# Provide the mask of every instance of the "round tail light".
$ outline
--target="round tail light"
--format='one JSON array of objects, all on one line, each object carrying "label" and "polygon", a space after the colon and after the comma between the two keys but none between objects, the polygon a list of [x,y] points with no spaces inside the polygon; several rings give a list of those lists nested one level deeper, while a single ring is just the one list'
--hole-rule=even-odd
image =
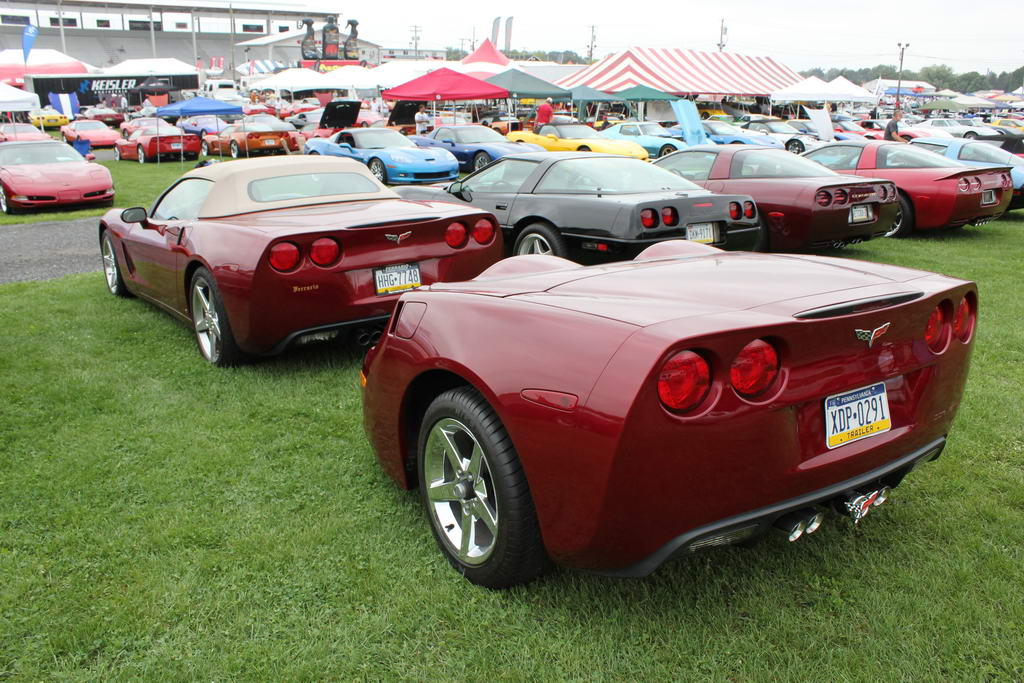
[{"label": "round tail light", "polygon": [[453,222],[447,228],[445,234],[445,240],[448,245],[453,248],[462,248],[467,242],[468,238],[468,234],[466,226],[459,222]]},{"label": "round tail light", "polygon": [[754,203],[750,201],[743,202],[743,214],[746,218],[751,219],[755,217],[756,212]]},{"label": "round tail light", "polygon": [[297,266],[300,260],[300,250],[296,244],[289,242],[281,242],[272,246],[270,250],[269,261],[271,266],[276,270],[283,272],[292,270]]},{"label": "round tail light", "polygon": [[1002,185],[1004,189],[1009,189],[1013,187],[1012,176],[1008,173],[1004,173],[1002,177]]},{"label": "round tail light", "polygon": [[844,204],[848,201],[849,197],[848,191],[842,188],[834,190],[834,203],[838,205]]},{"label": "round tail light", "polygon": [[981,189],[982,185],[982,181],[979,177],[975,177],[971,179],[971,188],[976,191]]},{"label": "round tail light", "polygon": [[662,367],[658,379],[658,391],[660,399],[665,406],[676,411],[686,411],[696,406],[704,399],[710,387],[710,369],[706,361],[695,352],[687,350],[678,353],[669,358]]},{"label": "round tail light", "polygon": [[323,237],[316,240],[312,243],[309,254],[310,258],[316,265],[324,267],[334,264],[339,258],[341,249],[339,244],[332,238]]},{"label": "round tail light", "polygon": [[667,226],[675,226],[678,222],[678,215],[677,210],[673,207],[664,207],[661,211],[662,222]]},{"label": "round tail light", "polygon": [[962,192],[967,192],[970,188],[970,184],[966,176],[959,179],[957,184],[958,190]]},{"label": "round tail light", "polygon": [[640,217],[642,225],[646,228],[652,228],[656,226],[658,222],[657,214],[654,209],[646,208],[641,210]]},{"label": "round tail light", "polygon": [[832,203],[832,195],[826,190],[819,190],[815,196],[815,200],[818,205],[824,207],[829,207]]},{"label": "round tail light", "polygon": [[961,300],[954,317],[953,324],[953,332],[961,341],[966,343],[970,338],[973,330],[974,316],[973,308],[969,300],[966,297]]},{"label": "round tail light", "polygon": [[490,243],[495,234],[495,228],[493,223],[487,219],[479,219],[474,225],[472,232],[473,239],[478,243],[482,245]]},{"label": "round tail light", "polygon": [[756,339],[745,346],[735,358],[730,369],[730,380],[733,386],[740,395],[747,397],[754,397],[764,392],[774,381],[779,371],[779,362],[777,353],[772,345],[761,339]]},{"label": "round tail light", "polygon": [[941,303],[932,312],[927,321],[924,334],[925,340],[928,346],[934,353],[938,353],[942,350],[945,340],[945,334],[944,315]]},{"label": "round tail light", "polygon": [[741,216],[742,210],[740,204],[736,202],[729,202],[729,215],[732,220],[738,220]]}]

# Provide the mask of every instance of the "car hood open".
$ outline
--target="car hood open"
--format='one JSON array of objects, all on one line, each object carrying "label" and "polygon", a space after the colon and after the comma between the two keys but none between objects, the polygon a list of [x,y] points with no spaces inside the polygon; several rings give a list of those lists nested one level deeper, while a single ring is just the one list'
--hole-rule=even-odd
[{"label": "car hood open", "polygon": [[357,120],[361,105],[359,101],[338,100],[329,102],[325,107],[319,125],[322,128],[347,128],[353,126]]}]

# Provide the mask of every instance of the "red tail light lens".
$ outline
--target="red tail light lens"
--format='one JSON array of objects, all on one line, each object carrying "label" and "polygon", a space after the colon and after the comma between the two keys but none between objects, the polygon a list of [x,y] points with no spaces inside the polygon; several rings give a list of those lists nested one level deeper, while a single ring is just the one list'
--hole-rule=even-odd
[{"label": "red tail light lens", "polygon": [[695,352],[687,350],[678,353],[669,358],[662,367],[658,380],[658,393],[663,404],[672,410],[685,411],[694,408],[704,399],[710,387],[710,369],[706,361]]},{"label": "red tail light lens", "polygon": [[1002,185],[1004,189],[1009,189],[1013,187],[1013,183],[1011,175],[1005,172],[1002,177]]},{"label": "red tail light lens", "polygon": [[838,205],[844,204],[848,201],[849,197],[848,191],[842,188],[834,190],[834,203]]},{"label": "red tail light lens", "polygon": [[678,222],[678,215],[677,210],[673,207],[664,207],[661,211],[662,222],[667,226],[675,226]]},{"label": "red tail light lens", "polygon": [[969,300],[965,297],[960,303],[955,314],[953,324],[953,333],[963,342],[967,342],[970,338],[973,329],[974,319],[974,315],[973,308]]},{"label": "red tail light lens", "polygon": [[729,215],[732,220],[738,220],[741,215],[741,207],[739,203],[735,202],[729,202]]},{"label": "red tail light lens", "polygon": [[292,270],[299,264],[301,254],[298,246],[290,242],[281,242],[272,246],[270,250],[269,261],[271,266],[276,270],[283,272]]},{"label": "red tail light lens", "polygon": [[938,305],[933,311],[927,321],[924,334],[925,340],[929,348],[935,353],[939,353],[942,349],[944,345],[944,313],[941,305]]},{"label": "red tail light lens", "polygon": [[332,238],[323,237],[318,239],[313,242],[310,248],[310,258],[316,265],[324,267],[334,264],[338,259],[340,255],[340,245]]},{"label": "red tail light lens", "polygon": [[648,208],[641,210],[640,217],[642,225],[646,228],[651,228],[656,226],[658,222],[657,214],[653,209]]},{"label": "red tail light lens", "polygon": [[740,395],[747,397],[754,397],[764,392],[774,381],[778,373],[779,366],[778,355],[772,345],[761,339],[757,339],[746,345],[735,358],[730,369],[730,380],[733,386]]},{"label": "red tail light lens", "polygon": [[495,226],[490,220],[484,219],[480,219],[475,224],[472,231],[473,240],[482,245],[490,243],[495,234]]},{"label": "red tail light lens", "polygon": [[746,218],[751,219],[755,217],[756,212],[754,203],[750,201],[743,202],[743,214]]},{"label": "red tail light lens", "polygon": [[830,206],[832,203],[832,195],[826,190],[819,190],[815,196],[815,200],[818,205],[824,207]]},{"label": "red tail light lens", "polygon": [[982,185],[981,179],[979,177],[975,177],[971,179],[971,188],[976,191],[981,189]]},{"label": "red tail light lens", "polygon": [[461,248],[468,242],[468,233],[465,225],[458,222],[454,222],[447,227],[445,235],[445,240],[448,245],[453,248]]},{"label": "red tail light lens", "polygon": [[967,192],[970,188],[970,184],[967,178],[963,177],[959,179],[957,184],[958,190],[962,192]]}]

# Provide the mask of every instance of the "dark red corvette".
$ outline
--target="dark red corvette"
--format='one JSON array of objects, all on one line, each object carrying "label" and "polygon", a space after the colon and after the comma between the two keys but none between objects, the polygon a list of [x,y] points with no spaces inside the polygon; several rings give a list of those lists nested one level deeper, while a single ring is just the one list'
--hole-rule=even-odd
[{"label": "dark red corvette", "polygon": [[436,285],[403,295],[382,339],[364,360],[364,418],[368,436],[384,469],[401,487],[419,487],[434,535],[452,565],[474,583],[496,588],[528,581],[553,561],[593,572],[625,576],[645,576],[671,556],[750,539],[775,526],[795,540],[818,529],[830,508],[858,520],[882,502],[911,469],[941,453],[967,380],[978,294],[973,283],[899,267],[818,257],[727,252],[689,241],[653,245],[635,260],[585,268],[553,256],[530,255],[508,258],[469,282]]},{"label": "dark red corvette", "polygon": [[963,226],[967,224],[980,225],[999,217],[1007,210],[1013,194],[1013,184],[1009,167],[978,168],[970,167],[906,143],[856,139],[829,144],[802,155],[839,173],[883,179],[894,183],[899,191],[899,211],[888,236],[903,237],[916,230]]},{"label": "dark red corvette", "polygon": [[654,164],[671,171],[713,192],[750,195],[756,203],[763,221],[768,226],[766,250],[785,251],[834,246],[861,241],[884,235],[891,229],[898,212],[897,190],[892,183],[863,178],[847,178],[818,164],[780,149],[742,145],[703,145],[687,148],[656,160]]},{"label": "dark red corvette", "polygon": [[351,333],[360,341],[371,338],[391,313],[399,294],[422,284],[471,278],[502,257],[495,218],[488,213],[447,204],[405,201],[382,185],[358,162],[335,158],[303,156],[229,162],[192,170],[169,187],[156,201],[151,212],[141,208],[109,211],[100,221],[99,236],[107,285],[113,295],[143,297],[193,326],[202,356],[215,365],[237,364],[246,355],[276,354],[289,346]]}]

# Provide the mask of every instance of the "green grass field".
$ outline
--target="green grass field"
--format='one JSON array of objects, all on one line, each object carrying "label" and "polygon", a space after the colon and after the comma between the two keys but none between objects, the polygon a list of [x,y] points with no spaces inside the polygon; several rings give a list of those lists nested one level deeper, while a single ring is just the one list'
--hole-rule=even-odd
[{"label": "green grass field", "polygon": [[857,528],[833,516],[816,536],[791,545],[776,536],[754,549],[716,549],[664,567],[645,580],[616,580],[559,570],[524,588],[495,593],[471,586],[450,569],[436,548],[415,495],[396,489],[378,468],[361,428],[357,354],[333,347],[297,352],[233,370],[215,370],[201,360],[188,330],[147,304],[108,296],[100,272],[0,288],[0,679],[279,679],[600,680],[1019,681],[1024,677],[1024,360],[1022,284],[1024,220],[905,240],[879,240],[845,250],[843,256],[937,270],[980,283],[980,325],[967,394],[944,456],[910,475],[886,505]]}]

